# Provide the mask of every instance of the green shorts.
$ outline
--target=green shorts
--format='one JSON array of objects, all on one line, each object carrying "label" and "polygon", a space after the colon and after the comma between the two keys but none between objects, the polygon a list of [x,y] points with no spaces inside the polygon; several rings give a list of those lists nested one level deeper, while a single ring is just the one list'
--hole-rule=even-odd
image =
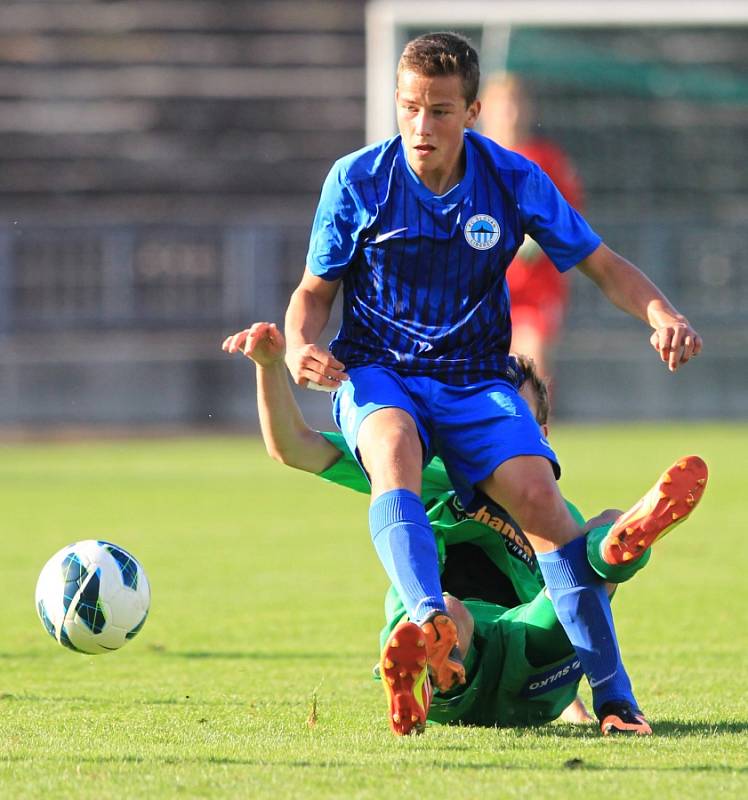
[{"label": "green shorts", "polygon": [[[583,672],[579,661],[557,622],[558,630],[548,631],[548,648],[533,660],[540,666],[529,663],[526,654],[528,628],[537,617],[547,619],[553,612],[550,600],[542,593],[534,600],[511,609],[477,600],[463,601],[475,620],[473,643],[466,659],[467,683],[446,695],[436,692],[428,715],[429,720],[443,724],[458,723],[485,726],[520,726],[544,724],[558,718],[562,712],[575,698]],[[382,632],[382,643],[406,614],[394,590],[389,591],[386,602],[387,625]],[[538,636],[534,635],[537,650]]]}]

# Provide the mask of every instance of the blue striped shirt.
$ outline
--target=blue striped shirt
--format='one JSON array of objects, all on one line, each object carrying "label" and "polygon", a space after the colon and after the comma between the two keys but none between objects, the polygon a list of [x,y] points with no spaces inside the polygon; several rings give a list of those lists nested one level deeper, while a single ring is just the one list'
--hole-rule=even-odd
[{"label": "blue striped shirt", "polygon": [[561,271],[568,270],[593,252],[601,241],[536,164],[472,131],[465,131],[465,175],[458,185],[439,197],[421,183],[408,164],[399,136],[363,149],[338,160],[325,181],[312,229],[307,265],[313,274],[327,280],[343,279],[343,324],[331,345],[332,353],[349,368],[374,363],[386,365],[405,375],[430,376],[455,386],[505,375],[511,338],[510,306],[505,272],[526,234],[532,236]]}]

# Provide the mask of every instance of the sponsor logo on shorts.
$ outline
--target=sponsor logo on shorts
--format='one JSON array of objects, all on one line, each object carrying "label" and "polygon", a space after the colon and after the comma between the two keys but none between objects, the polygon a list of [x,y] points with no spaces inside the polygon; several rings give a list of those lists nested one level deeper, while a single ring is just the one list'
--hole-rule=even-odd
[{"label": "sponsor logo on shorts", "polygon": [[500,391],[493,391],[488,393],[488,397],[492,400],[507,414],[511,416],[517,416],[517,409],[511,397],[507,393]]},{"label": "sponsor logo on shorts", "polygon": [[533,697],[553,690],[559,687],[580,681],[583,673],[580,661],[574,656],[566,662],[546,672],[530,676],[520,691],[520,697]]},{"label": "sponsor logo on shorts", "polygon": [[475,249],[480,250],[487,250],[491,248],[498,242],[500,235],[500,228],[498,223],[492,216],[484,214],[478,214],[471,217],[466,223],[464,229],[465,238],[469,245]]}]

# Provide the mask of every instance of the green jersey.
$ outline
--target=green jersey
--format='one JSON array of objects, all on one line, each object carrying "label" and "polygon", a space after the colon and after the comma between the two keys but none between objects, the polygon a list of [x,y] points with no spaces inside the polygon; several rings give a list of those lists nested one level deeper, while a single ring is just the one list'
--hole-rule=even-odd
[{"label": "green jersey", "polygon": [[[565,635],[546,594],[533,549],[519,526],[504,509],[484,496],[479,511],[467,513],[456,496],[442,461],[436,457],[423,471],[422,498],[438,545],[442,588],[465,603],[475,622],[473,643],[466,659],[467,683],[450,694],[435,693],[428,717],[435,722],[507,726],[545,723],[557,718],[575,697],[583,673],[581,665]],[[370,485],[340,433],[323,434],[342,453],[339,461],[319,475],[329,481],[369,494]],[[616,583],[627,580],[648,562],[649,550],[629,565],[609,565],[600,561],[599,542],[607,531],[607,525],[587,533],[587,550],[591,565],[602,578]],[[386,624],[381,633],[381,646],[407,613],[394,587],[390,587],[385,599]],[[574,520],[582,526],[585,520],[573,504],[566,501]],[[533,653],[533,663],[528,659],[527,652]]]},{"label": "green jersey", "polygon": [[[508,726],[542,724],[557,718],[575,697],[582,674],[581,665],[557,621],[558,632],[549,638],[538,664],[530,664],[526,654],[527,628],[533,621],[555,617],[550,600],[544,594],[544,584],[531,546],[510,514],[485,496],[478,511],[467,513],[456,496],[441,459],[435,458],[423,472],[422,497],[438,545],[442,588],[465,603],[475,622],[473,645],[466,661],[467,684],[446,695],[435,693],[427,719],[436,722]],[[325,433],[325,438],[341,451],[341,458],[319,476],[327,480],[363,493],[370,493],[369,483],[340,433]],[[386,624],[380,635],[380,647],[407,613],[395,588],[390,586],[385,599]],[[568,504],[577,522],[584,523],[577,509]]]},{"label": "green jersey", "polygon": [[[583,673],[581,664],[555,616],[551,602],[542,589],[531,602],[508,608],[492,603],[468,599],[464,603],[475,623],[472,644],[465,661],[466,684],[447,694],[435,693],[428,715],[429,720],[443,724],[456,723],[490,726],[519,726],[543,724],[558,718],[563,711],[575,698]],[[380,648],[394,629],[406,616],[406,611],[394,589],[390,588],[386,598],[385,608],[387,622],[380,636]],[[532,629],[547,629],[549,616],[554,618],[554,629],[543,636],[543,645],[533,665],[527,657],[528,632]],[[534,647],[538,651],[538,638],[536,634]]]}]

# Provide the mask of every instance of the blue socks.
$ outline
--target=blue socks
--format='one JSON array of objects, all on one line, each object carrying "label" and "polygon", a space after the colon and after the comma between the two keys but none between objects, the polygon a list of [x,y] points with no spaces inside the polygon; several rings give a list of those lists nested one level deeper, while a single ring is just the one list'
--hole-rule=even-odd
[{"label": "blue socks", "polygon": [[435,610],[446,610],[441,590],[437,546],[423,504],[417,495],[406,489],[395,489],[382,494],[372,502],[369,513],[370,529],[373,543],[386,572],[401,598],[411,620],[418,623]]},{"label": "blue socks", "polygon": [[[580,660],[593,692],[593,702],[596,713],[609,700],[626,700],[636,707],[631,685],[622,663],[615,633],[609,601],[604,584],[591,567],[587,558],[585,537],[580,537],[554,551],[536,556],[557,615]],[[405,489],[396,489],[380,495],[371,505],[369,515],[372,540],[383,566],[401,598],[411,620],[419,623],[434,610],[446,610],[441,588],[436,542],[419,496]]]},{"label": "blue socks", "polygon": [[576,652],[592,688],[594,708],[596,712],[609,700],[627,700],[636,707],[631,685],[621,660],[608,597],[603,582],[590,566],[586,551],[586,539],[582,536],[551,552],[537,555],[537,560],[559,620]]}]

